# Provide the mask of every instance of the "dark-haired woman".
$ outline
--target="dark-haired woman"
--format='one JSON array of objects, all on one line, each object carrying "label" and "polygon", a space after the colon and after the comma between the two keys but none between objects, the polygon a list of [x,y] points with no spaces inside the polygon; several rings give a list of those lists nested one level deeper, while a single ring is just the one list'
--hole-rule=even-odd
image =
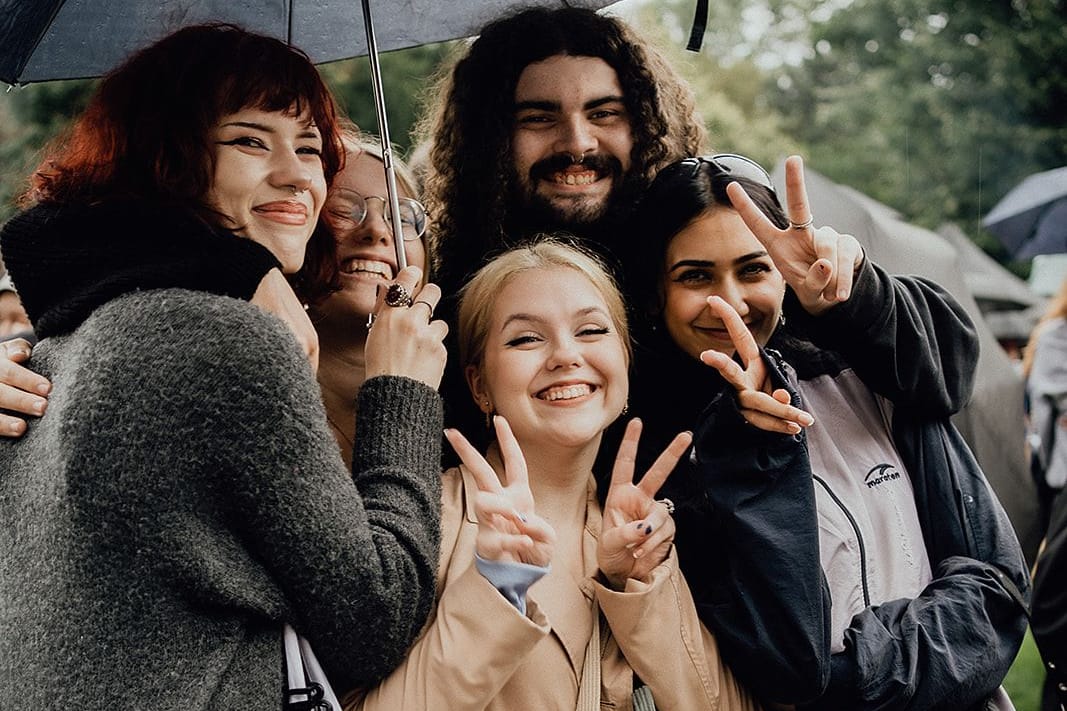
[{"label": "dark-haired woman", "polygon": [[[105,79],[85,112],[32,178],[29,209],[8,222],[2,235],[5,260],[40,338],[31,364],[54,383],[48,414],[0,449],[0,568],[0,689],[26,707],[96,709],[144,705],[159,709],[278,708],[283,693],[282,626],[288,622],[310,640],[338,692],[379,679],[398,663],[432,604],[438,540],[440,402],[435,390],[443,365],[443,325],[430,323],[413,298],[435,301],[436,292],[418,291],[419,270],[400,272],[367,344],[367,379],[359,394],[359,420],[351,474],[346,470],[330,432],[307,356],[286,324],[242,300],[265,292],[292,325],[312,332],[300,303],[280,275],[300,267],[309,239],[322,240],[323,270],[335,268],[331,236],[315,230],[328,185],[343,161],[332,98],[306,56],[283,43],[227,26],[201,26],[179,31],[135,55]],[[398,338],[425,348],[390,349]]]},{"label": "dark-haired woman", "polygon": [[[679,557],[704,621],[716,635],[725,658],[741,679],[770,702],[829,709],[980,708],[992,696],[1006,702],[998,688],[1020,644],[1025,625],[1026,568],[1010,525],[971,454],[947,418],[970,397],[976,358],[975,332],[960,307],[936,285],[917,278],[891,277],[865,257],[855,238],[812,225],[799,157],[787,161],[787,218],[762,167],[737,155],[685,159],[661,171],[644,201],[638,228],[645,254],[632,262],[629,283],[642,294],[650,328],[637,367],[631,408],[662,433],[688,427],[697,432],[691,459],[667,484],[677,507]],[[662,438],[651,432],[644,445],[654,452]]]}]

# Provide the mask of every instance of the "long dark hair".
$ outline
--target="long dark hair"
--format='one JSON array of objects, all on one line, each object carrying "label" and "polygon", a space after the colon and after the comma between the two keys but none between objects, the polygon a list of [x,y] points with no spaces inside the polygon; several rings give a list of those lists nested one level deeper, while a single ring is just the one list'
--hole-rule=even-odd
[{"label": "long dark hair", "polygon": [[628,182],[635,193],[649,184],[658,169],[674,159],[700,151],[706,134],[688,86],[672,71],[664,59],[618,19],[577,8],[531,9],[489,24],[450,73],[442,77],[436,90],[433,113],[422,130],[434,139],[424,197],[435,218],[435,234],[432,246],[439,282],[447,295],[483,262],[487,254],[504,246],[509,214],[508,195],[514,172],[511,151],[515,90],[522,71],[530,64],[558,55],[600,58],[615,70],[622,88],[634,138]]},{"label": "long dark hair", "polygon": [[706,211],[715,207],[734,209],[725,189],[732,182],[738,183],[766,216],[779,228],[788,227],[789,221],[769,180],[754,180],[724,169],[713,157],[683,159],[663,168],[647,190],[636,212],[633,231],[624,242],[625,249],[620,256],[623,268],[624,283],[634,311],[640,322],[658,309],[661,270],[669,242],[687,225]]}]

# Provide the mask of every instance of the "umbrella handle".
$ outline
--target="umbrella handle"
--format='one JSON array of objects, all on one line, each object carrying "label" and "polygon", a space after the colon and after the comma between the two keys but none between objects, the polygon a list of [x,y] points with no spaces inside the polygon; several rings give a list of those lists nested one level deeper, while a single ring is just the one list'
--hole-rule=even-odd
[{"label": "umbrella handle", "polygon": [[402,227],[402,223],[399,217],[400,213],[391,142],[389,132],[377,43],[370,11],[370,0],[362,0],[362,6],[373,90],[380,138],[382,146],[382,158],[385,174],[389,212],[394,217],[390,221],[393,233],[394,245],[398,272],[407,266]]}]

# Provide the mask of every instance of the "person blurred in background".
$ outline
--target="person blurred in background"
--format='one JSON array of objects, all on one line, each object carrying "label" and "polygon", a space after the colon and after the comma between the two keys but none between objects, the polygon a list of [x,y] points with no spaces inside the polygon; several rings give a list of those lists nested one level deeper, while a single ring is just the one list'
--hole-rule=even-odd
[{"label": "person blurred in background", "polygon": [[0,277],[0,341],[18,338],[33,340],[32,327],[16,291],[13,286],[9,275],[5,273]]},{"label": "person blurred in background", "polygon": [[1038,489],[1043,531],[1047,523],[1053,499],[1062,491],[1067,483],[1067,279],[1065,279],[1035,327],[1024,351],[1023,364],[1029,418],[1028,423],[1028,439],[1031,455],[1031,471]]},{"label": "person blurred in background", "polygon": [[1034,594],[1031,627],[1045,663],[1047,673],[1043,696],[1043,711],[1052,711],[1067,703],[1067,569],[1067,498],[1063,494],[1067,478],[1067,279],[1066,277],[1033,331],[1025,351],[1023,364],[1029,410],[1028,430],[1033,474],[1041,497],[1042,524],[1046,531],[1045,543],[1035,567]]}]

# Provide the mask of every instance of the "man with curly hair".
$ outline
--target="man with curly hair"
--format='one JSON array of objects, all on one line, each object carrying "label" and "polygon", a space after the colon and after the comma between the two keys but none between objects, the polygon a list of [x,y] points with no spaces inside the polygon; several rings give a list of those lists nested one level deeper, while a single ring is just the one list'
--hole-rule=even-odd
[{"label": "man with curly hair", "polygon": [[689,88],[658,53],[618,19],[577,8],[530,9],[489,24],[438,87],[437,100],[428,127],[433,142],[425,196],[436,223],[433,237],[435,278],[446,295],[453,294],[492,252],[532,234],[561,230],[574,234],[615,265],[625,250],[620,231],[635,201],[661,167],[679,158],[700,153],[706,136]]}]

